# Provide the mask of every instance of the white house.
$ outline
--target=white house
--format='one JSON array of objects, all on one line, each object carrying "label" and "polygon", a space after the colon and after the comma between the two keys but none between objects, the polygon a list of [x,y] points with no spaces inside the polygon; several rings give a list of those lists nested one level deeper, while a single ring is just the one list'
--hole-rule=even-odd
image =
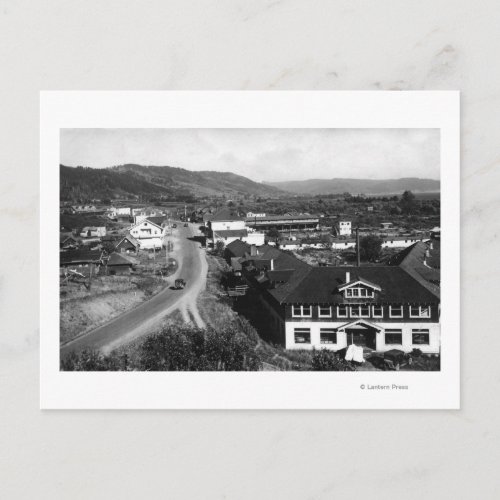
[{"label": "white house", "polygon": [[348,249],[355,248],[356,244],[356,240],[347,238],[348,239],[334,239],[332,242],[332,249],[337,250],[344,250]]},{"label": "white house", "polygon": [[102,226],[103,227],[85,227],[81,230],[80,235],[82,237],[88,238],[93,237],[101,237],[106,236],[106,227]]},{"label": "white house", "polygon": [[163,230],[158,224],[148,220],[144,220],[135,224],[129,228],[129,231],[132,236],[139,241],[140,248],[145,249],[162,248]]},{"label": "white house", "polygon": [[405,248],[410,246],[419,241],[425,241],[429,239],[427,238],[411,236],[403,236],[401,237],[392,237],[384,238],[382,244],[382,248]]},{"label": "white house", "polygon": [[339,221],[337,225],[337,234],[340,236],[350,236],[352,233],[352,225],[351,221]]}]

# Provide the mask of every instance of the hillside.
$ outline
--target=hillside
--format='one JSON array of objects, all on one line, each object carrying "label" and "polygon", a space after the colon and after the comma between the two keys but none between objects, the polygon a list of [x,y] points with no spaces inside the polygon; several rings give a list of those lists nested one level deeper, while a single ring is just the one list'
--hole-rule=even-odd
[{"label": "hillside", "polygon": [[119,197],[139,197],[154,198],[163,197],[170,200],[184,201],[196,196],[219,196],[224,195],[228,197],[239,195],[279,196],[280,190],[275,187],[255,182],[245,177],[226,172],[205,171],[195,172],[184,169],[165,166],[145,166],[129,164],[114,167],[101,169],[95,169],[87,167],[68,167],[60,164],[60,200],[74,202],[95,199],[113,199]]},{"label": "hillside", "polygon": [[316,195],[317,194],[340,194],[347,192],[354,194],[380,195],[401,193],[406,190],[410,190],[416,193],[437,192],[440,190],[440,181],[429,179],[410,178],[390,179],[380,180],[360,179],[334,178],[332,179],[313,179],[302,181],[295,181],[273,182],[268,184],[283,190],[300,194]]}]

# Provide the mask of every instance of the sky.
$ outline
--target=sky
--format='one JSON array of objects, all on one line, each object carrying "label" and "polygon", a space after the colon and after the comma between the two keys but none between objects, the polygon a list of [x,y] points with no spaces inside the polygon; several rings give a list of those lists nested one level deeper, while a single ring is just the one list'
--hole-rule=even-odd
[{"label": "sky", "polygon": [[230,171],[259,182],[341,178],[385,179],[407,177],[440,179],[439,129],[61,129],[60,163],[69,166],[82,166],[101,168],[128,163],[135,163],[143,165],[170,166],[194,170]]}]

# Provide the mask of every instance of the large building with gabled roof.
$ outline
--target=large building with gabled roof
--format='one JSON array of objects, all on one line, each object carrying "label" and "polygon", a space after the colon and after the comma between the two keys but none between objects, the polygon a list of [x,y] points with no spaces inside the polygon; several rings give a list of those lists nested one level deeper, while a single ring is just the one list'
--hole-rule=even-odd
[{"label": "large building with gabled roof", "polygon": [[269,313],[276,341],[288,349],[303,349],[322,348],[338,350],[354,344],[380,352],[397,349],[407,352],[418,349],[425,353],[440,353],[440,296],[400,265],[356,267],[313,267],[289,254],[272,247],[265,246],[239,259],[243,275],[256,291],[265,311]]}]

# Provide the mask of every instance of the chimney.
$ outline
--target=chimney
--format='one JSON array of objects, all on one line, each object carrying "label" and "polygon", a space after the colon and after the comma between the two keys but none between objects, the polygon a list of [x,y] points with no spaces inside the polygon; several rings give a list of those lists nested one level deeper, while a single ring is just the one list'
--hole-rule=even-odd
[{"label": "chimney", "polygon": [[347,271],[346,274],[346,283],[349,283],[350,281],[350,272]]},{"label": "chimney", "polygon": [[274,269],[274,259],[271,259],[270,262],[270,270],[273,271]]},{"label": "chimney", "polygon": [[251,246],[250,253],[251,256],[256,256],[257,254],[257,250],[256,245],[252,244]]},{"label": "chimney", "polygon": [[356,253],[357,263],[357,267],[360,267],[360,255],[359,236],[359,227],[356,227]]}]

